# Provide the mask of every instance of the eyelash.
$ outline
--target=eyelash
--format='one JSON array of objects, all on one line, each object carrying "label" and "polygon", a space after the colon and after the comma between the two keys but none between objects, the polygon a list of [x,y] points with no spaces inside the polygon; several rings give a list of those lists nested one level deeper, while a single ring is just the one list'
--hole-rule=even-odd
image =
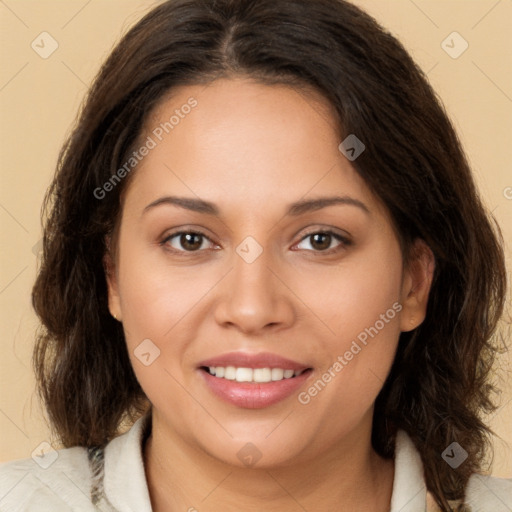
[{"label": "eyelash", "polygon": [[[352,244],[351,240],[331,230],[327,229],[325,230],[318,230],[312,231],[304,235],[298,243],[297,245],[316,234],[329,235],[340,243],[337,247],[324,250],[305,250],[319,256],[335,254],[348,247]],[[168,242],[174,238],[186,234],[196,235],[213,243],[207,235],[199,231],[191,230],[184,230],[169,234],[160,243],[165,249],[180,256],[188,256],[203,252],[204,250],[189,251],[176,249],[167,247]]]}]

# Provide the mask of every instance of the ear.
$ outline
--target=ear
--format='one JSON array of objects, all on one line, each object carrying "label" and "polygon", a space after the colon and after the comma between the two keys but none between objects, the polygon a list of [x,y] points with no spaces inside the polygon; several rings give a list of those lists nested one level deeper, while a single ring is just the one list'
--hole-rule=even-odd
[{"label": "ear", "polygon": [[105,273],[107,285],[109,310],[112,316],[118,321],[122,321],[120,298],[119,293],[117,269],[116,267],[115,256],[112,252],[111,245],[111,238],[109,234],[105,239],[106,251],[103,257],[103,265]]},{"label": "ear", "polygon": [[432,284],[435,266],[435,258],[431,249],[422,239],[416,239],[410,252],[409,263],[405,269],[402,283],[401,298],[402,310],[400,324],[402,332],[413,330],[421,324],[425,319],[430,289]]}]

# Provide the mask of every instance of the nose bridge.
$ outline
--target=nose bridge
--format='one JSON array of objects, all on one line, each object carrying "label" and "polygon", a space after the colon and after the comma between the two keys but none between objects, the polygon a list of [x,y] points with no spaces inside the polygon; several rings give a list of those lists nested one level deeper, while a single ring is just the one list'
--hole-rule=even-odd
[{"label": "nose bridge", "polygon": [[267,299],[273,297],[274,294],[271,288],[276,284],[270,282],[271,273],[269,267],[271,264],[268,253],[262,249],[260,255],[258,249],[246,243],[237,247],[237,253],[233,260],[233,292],[249,298],[252,296],[267,296]]},{"label": "nose bridge", "polygon": [[266,251],[255,239],[248,236],[236,249],[233,259],[232,269],[221,300],[216,310],[216,318],[219,323],[226,325],[234,325],[244,332],[254,332],[271,325],[290,325],[294,316],[292,303],[286,289],[270,269],[274,266],[270,258],[270,252]]}]

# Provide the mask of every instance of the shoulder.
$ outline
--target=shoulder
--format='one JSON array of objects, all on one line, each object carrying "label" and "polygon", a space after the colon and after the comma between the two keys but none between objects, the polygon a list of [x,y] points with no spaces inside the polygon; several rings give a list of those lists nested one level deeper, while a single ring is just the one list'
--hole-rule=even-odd
[{"label": "shoulder", "polygon": [[[395,452],[395,477],[393,487],[391,512],[416,512],[420,510],[426,510],[430,512],[441,512],[431,493],[427,491],[424,470],[420,455],[409,435],[404,430],[399,430],[396,437]],[[504,479],[478,474],[473,474],[466,485],[464,503],[468,512],[512,512],[512,479]],[[455,508],[460,505],[460,501],[449,502]]]},{"label": "shoulder", "polygon": [[512,512],[512,479],[505,479],[482,475],[474,473],[467,484],[465,502],[470,508],[471,512]]},{"label": "shoulder", "polygon": [[87,450],[81,447],[74,447],[57,451],[53,450],[43,455],[36,455],[32,458],[22,459],[0,464],[0,510],[7,512],[28,512],[35,511],[40,512],[81,510],[86,511],[93,510],[89,497],[91,480]]},{"label": "shoulder", "polygon": [[103,449],[89,450],[83,447],[76,447],[59,450],[53,450],[43,455],[0,464],[0,512],[6,512],[109,512],[113,510],[137,510],[137,512],[151,512],[151,504],[145,476],[142,448],[142,443],[151,426],[151,414],[138,419],[127,432],[111,440]]}]

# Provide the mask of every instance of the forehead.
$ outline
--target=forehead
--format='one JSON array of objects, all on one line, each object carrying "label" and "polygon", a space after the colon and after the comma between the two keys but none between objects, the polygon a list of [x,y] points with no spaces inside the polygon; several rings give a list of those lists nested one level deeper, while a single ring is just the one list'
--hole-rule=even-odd
[{"label": "forehead", "polygon": [[165,192],[190,196],[196,196],[219,203],[229,200],[234,208],[252,208],[260,212],[262,207],[292,202],[310,196],[323,195],[327,192],[356,195],[358,199],[375,203],[375,199],[351,164],[339,151],[340,133],[337,117],[331,105],[317,93],[299,90],[283,85],[266,85],[246,79],[222,79],[207,85],[184,86],[173,90],[147,118],[141,141],[151,140],[151,149],[138,165],[130,187],[137,191],[135,199],[148,201]]}]

